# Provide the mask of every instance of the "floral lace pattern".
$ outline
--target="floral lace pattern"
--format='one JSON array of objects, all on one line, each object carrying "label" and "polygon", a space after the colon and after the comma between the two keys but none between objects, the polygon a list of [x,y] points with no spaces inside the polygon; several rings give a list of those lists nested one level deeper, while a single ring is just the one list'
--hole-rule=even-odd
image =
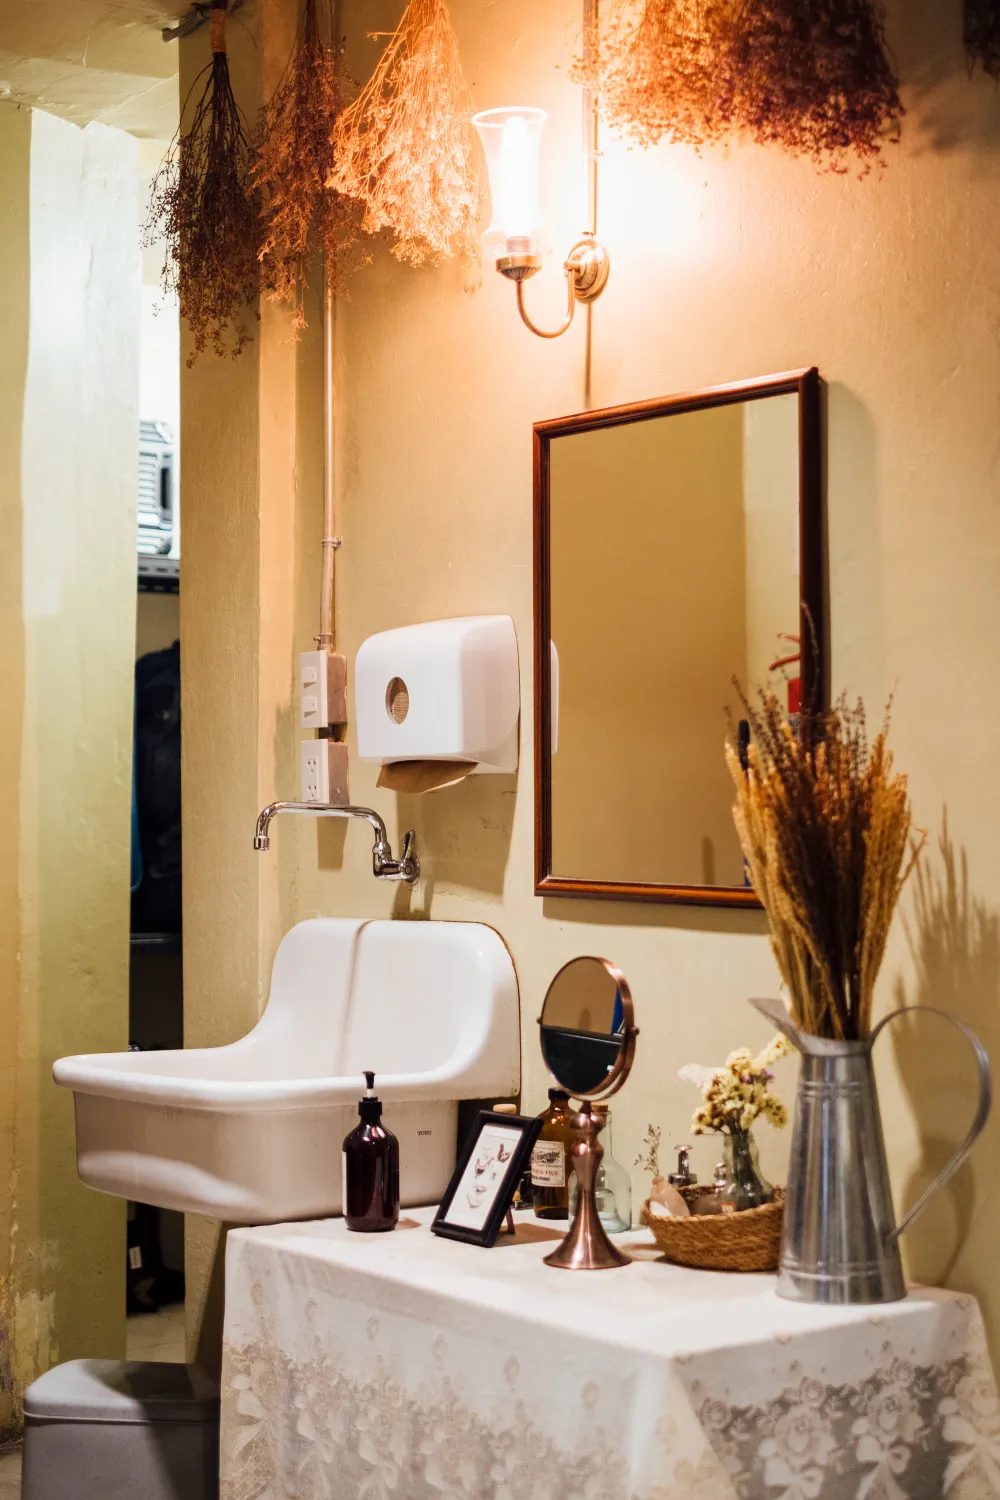
[{"label": "floral lace pattern", "polygon": [[730,1473],[734,1494],[743,1500],[772,1495],[775,1500],[981,1500],[1000,1495],[1000,1405],[989,1362],[958,1360],[933,1368],[914,1367],[902,1359],[891,1359],[857,1387],[834,1386],[806,1377],[766,1405],[735,1407],[706,1398],[698,1415],[715,1451]]},{"label": "floral lace pattern", "polygon": [[[449,1377],[440,1378],[424,1401],[407,1394],[378,1356],[374,1377],[360,1381],[339,1370],[321,1348],[305,1365],[295,1365],[270,1336],[236,1351],[227,1347],[223,1397],[224,1453],[221,1500],[393,1500],[609,1500],[628,1500],[621,1457],[598,1428],[586,1453],[569,1453],[536,1426],[524,1404],[516,1402],[511,1423],[497,1431],[464,1403]],[[729,1500],[730,1492],[690,1491],[692,1499]],[[648,1500],[674,1500],[666,1491]]]},{"label": "floral lace pattern", "polygon": [[[766,1281],[748,1278],[715,1286],[692,1272],[665,1284],[662,1266],[649,1264],[650,1295],[638,1264],[623,1296],[607,1281],[580,1303],[569,1279],[553,1286],[527,1259],[468,1259],[414,1237],[406,1251],[384,1250],[388,1271],[379,1276],[329,1232],[301,1241],[277,1231],[242,1231],[230,1238],[222,1389],[221,1500],[1000,1500],[1000,1406],[977,1305],[969,1297],[929,1291],[887,1308],[810,1311],[778,1303]],[[625,1308],[621,1327],[594,1316],[602,1294],[608,1309]]]},{"label": "floral lace pattern", "polygon": [[[379,1356],[372,1379],[351,1379],[320,1347],[307,1363],[298,1366],[267,1336],[240,1349],[227,1348],[223,1414],[229,1461],[225,1467],[221,1500],[464,1500],[640,1500],[629,1488],[622,1455],[598,1427],[586,1452],[568,1451],[538,1428],[524,1403],[515,1402],[511,1423],[497,1430],[465,1404],[450,1378],[442,1376],[423,1400],[406,1393]],[[678,1462],[671,1483],[647,1489],[641,1500],[937,1500],[981,1500],[1000,1495],[1000,1405],[989,1365],[969,1368],[963,1359],[932,1370],[893,1360],[856,1388],[831,1386],[807,1377],[764,1406],[733,1407],[707,1398],[697,1414],[710,1448],[698,1463]],[[593,1405],[595,1387],[581,1389],[581,1402]]]}]

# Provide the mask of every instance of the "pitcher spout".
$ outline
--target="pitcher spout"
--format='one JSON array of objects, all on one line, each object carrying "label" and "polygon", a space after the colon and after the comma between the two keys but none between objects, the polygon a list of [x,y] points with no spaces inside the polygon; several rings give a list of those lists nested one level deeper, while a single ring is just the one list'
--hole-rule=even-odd
[{"label": "pitcher spout", "polygon": [[783,1000],[775,998],[754,998],[748,1002],[801,1052],[808,1050],[808,1044],[817,1039],[808,1037],[794,1024],[787,1006]]},{"label": "pitcher spout", "polygon": [[791,1042],[802,1055],[818,1057],[836,1057],[855,1054],[864,1054],[870,1051],[871,1040],[849,1041],[840,1041],[811,1034],[798,1027],[793,1020],[786,1003],[780,999],[751,999],[749,1003]]}]

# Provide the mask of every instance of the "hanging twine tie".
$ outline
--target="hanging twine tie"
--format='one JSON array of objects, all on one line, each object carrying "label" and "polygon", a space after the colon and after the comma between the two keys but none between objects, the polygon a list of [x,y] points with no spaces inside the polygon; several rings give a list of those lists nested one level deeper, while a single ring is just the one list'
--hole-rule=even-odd
[{"label": "hanging twine tie", "polygon": [[226,53],[226,5],[213,7],[211,14],[211,28],[210,33],[212,55]]}]

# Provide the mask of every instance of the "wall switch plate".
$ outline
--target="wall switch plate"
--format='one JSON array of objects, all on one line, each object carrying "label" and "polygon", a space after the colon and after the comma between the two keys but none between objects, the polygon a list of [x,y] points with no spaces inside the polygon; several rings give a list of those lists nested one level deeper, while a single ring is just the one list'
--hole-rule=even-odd
[{"label": "wall switch plate", "polygon": [[300,746],[301,784],[301,800],[309,802],[322,802],[337,806],[349,805],[348,748],[345,742],[317,738],[302,741]]},{"label": "wall switch plate", "polygon": [[323,649],[300,653],[299,687],[300,691],[300,727],[308,729],[324,729],[347,722],[347,661],[344,655]]}]

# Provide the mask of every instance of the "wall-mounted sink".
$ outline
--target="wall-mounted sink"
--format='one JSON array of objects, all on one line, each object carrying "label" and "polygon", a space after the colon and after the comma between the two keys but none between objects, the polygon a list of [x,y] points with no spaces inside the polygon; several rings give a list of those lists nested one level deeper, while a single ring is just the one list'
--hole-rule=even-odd
[{"label": "wall-mounted sink", "polygon": [[259,1023],[244,1039],[220,1048],[75,1056],[55,1063],[55,1082],[74,1091],[78,1171],[85,1184],[117,1196],[243,1225],[322,1217],[341,1211],[341,1142],[355,1122],[364,1068],[374,1068],[387,1124],[400,1140],[402,1203],[412,1205],[437,1201],[454,1171],[458,1100],[510,1096],[520,1089],[518,990],[512,959],[497,932],[481,924],[318,919],[300,923],[285,936],[274,959],[269,1000]]}]

